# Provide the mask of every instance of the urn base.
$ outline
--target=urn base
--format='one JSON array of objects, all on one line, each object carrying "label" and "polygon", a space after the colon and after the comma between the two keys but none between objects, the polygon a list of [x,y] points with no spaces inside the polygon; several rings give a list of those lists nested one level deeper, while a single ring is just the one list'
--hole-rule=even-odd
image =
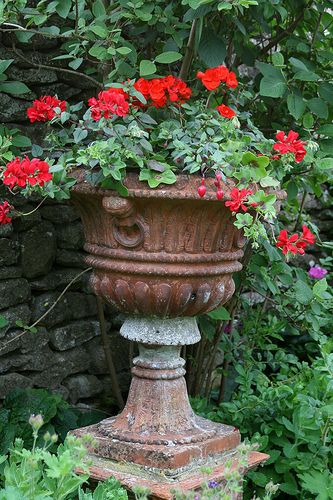
[{"label": "urn base", "polygon": [[207,461],[220,457],[225,453],[233,451],[240,443],[240,434],[238,429],[227,425],[214,423],[201,417],[195,416],[192,423],[192,428],[184,432],[160,434],[158,440],[153,438],[151,434],[146,436],[143,428],[139,439],[127,432],[121,432],[117,425],[118,416],[103,421],[98,424],[92,425],[73,432],[78,437],[88,434],[93,437],[95,444],[92,452],[103,459],[111,459],[120,463],[125,462],[151,468],[157,468],[166,474],[170,474],[180,470],[184,471],[193,467],[193,463],[205,465]]},{"label": "urn base", "polygon": [[[239,457],[236,450],[233,450],[214,457],[207,458],[203,461],[193,461],[190,468],[166,471],[155,467],[146,467],[131,463],[121,462],[103,458],[94,454],[90,454],[88,458],[90,462],[90,481],[101,481],[106,480],[110,477],[114,477],[121,483],[123,487],[130,491],[136,486],[148,488],[150,492],[149,498],[152,500],[170,500],[174,498],[174,492],[179,491],[183,492],[198,491],[204,482],[213,480],[220,483],[226,483],[226,468],[230,469],[228,465],[231,463],[231,469],[239,467]],[[268,455],[254,451],[249,454],[246,467],[242,467],[241,476],[243,476],[247,471],[256,467],[269,458]],[[232,497],[234,500],[242,499],[242,492]]]}]

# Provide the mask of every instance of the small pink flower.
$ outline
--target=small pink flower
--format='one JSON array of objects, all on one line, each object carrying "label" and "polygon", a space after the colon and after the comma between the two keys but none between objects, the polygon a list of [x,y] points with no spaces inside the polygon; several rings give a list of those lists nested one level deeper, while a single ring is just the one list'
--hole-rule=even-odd
[{"label": "small pink flower", "polygon": [[317,265],[314,265],[316,266],[310,268],[308,272],[308,273],[311,278],[320,280],[320,279],[324,278],[324,277],[328,272],[327,270]]}]

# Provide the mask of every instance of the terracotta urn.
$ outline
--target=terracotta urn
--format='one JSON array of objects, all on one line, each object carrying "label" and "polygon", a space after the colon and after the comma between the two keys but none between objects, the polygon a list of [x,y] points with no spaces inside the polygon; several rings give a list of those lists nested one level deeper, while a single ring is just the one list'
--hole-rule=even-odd
[{"label": "terracotta urn", "polygon": [[[214,423],[195,415],[189,403],[184,376],[184,361],[180,356],[181,346],[199,342],[200,336],[195,317],[212,310],[228,301],[234,292],[233,273],[241,269],[244,240],[240,231],[235,228],[230,210],[216,198],[213,180],[207,179],[207,195],[201,200],[197,193],[199,182],[195,176],[180,175],[175,184],[152,189],[138,179],[137,174],[130,173],[125,182],[129,197],[122,197],[113,191],[94,188],[84,181],[78,183],[72,191],[73,201],[78,208],[84,225],[87,256],[86,263],[93,268],[91,284],[95,293],[127,316],[120,333],[123,337],[139,343],[139,356],[134,359],[132,373],[133,377],[126,406],[118,416],[107,419],[96,425],[74,431],[78,435],[92,433],[96,444],[91,453],[93,464],[91,469],[93,477],[100,479],[113,475],[129,488],[134,484],[147,485],[157,498],[172,498],[171,490],[176,487],[188,489],[198,487],[202,480],[201,467],[206,466],[213,468],[211,477],[222,479],[225,461],[234,455],[240,440],[239,431],[234,427]],[[253,453],[250,466],[265,459],[264,454]],[[227,198],[233,184],[222,186]]]}]

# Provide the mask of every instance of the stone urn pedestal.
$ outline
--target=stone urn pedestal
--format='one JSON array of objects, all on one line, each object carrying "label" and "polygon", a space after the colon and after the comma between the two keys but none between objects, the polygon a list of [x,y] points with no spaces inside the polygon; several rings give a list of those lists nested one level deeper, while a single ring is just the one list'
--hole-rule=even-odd
[{"label": "stone urn pedestal", "polygon": [[[198,343],[200,336],[195,317],[214,309],[229,300],[235,290],[231,274],[241,269],[243,237],[234,226],[230,210],[215,198],[213,182],[207,181],[207,195],[203,201],[197,194],[198,179],[180,175],[176,184],[152,189],[138,181],[137,175],[130,173],[125,182],[129,195],[125,198],[112,191],[96,189],[83,181],[78,183],[73,190],[73,199],[80,212],[85,231],[87,262],[93,269],[91,284],[95,293],[127,316],[119,334],[139,344],[139,356],[134,359],[132,373],[133,377],[126,406],[120,414],[94,425],[74,431],[77,436],[89,433],[94,437],[95,446],[90,452],[92,478],[99,480],[113,475],[129,490],[136,484],[150,488],[152,498],[171,499],[173,490],[197,489],[206,477],[202,472],[203,467],[210,469],[209,479],[223,480],[225,462],[231,458],[237,467],[237,447],[240,443],[240,432],[232,426],[214,423],[195,415],[189,403],[184,375],[184,361],[180,356],[181,346]],[[249,458],[249,468],[265,460],[268,456],[254,451]],[[223,189],[228,194],[232,185]]]}]

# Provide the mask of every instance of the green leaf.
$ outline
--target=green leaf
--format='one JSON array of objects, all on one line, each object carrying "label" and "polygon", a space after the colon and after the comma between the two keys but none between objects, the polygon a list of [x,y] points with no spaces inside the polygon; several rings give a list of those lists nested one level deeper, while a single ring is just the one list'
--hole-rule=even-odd
[{"label": "green leaf", "polygon": [[304,70],[300,70],[302,71],[298,71],[294,76],[295,81],[296,80],[307,81],[316,81],[321,78],[316,74],[313,72]]},{"label": "green leaf", "polygon": [[106,12],[104,4],[102,0],[96,0],[93,4],[92,8],[92,12],[95,18],[99,17],[103,17],[106,16]]},{"label": "green leaf", "polygon": [[324,170],[333,169],[333,158],[321,158],[323,159],[318,159],[316,162],[316,167],[322,170]]},{"label": "green leaf", "polygon": [[275,98],[282,97],[287,89],[287,84],[284,76],[281,70],[271,65],[264,63],[257,63],[256,65],[264,76],[260,83],[260,95]]},{"label": "green leaf", "polygon": [[4,316],[0,315],[0,329],[1,329],[7,326],[9,322],[8,321]]},{"label": "green leaf", "polygon": [[260,181],[260,185],[263,187],[278,187],[280,184],[280,182],[276,179],[270,176],[265,176],[267,177],[263,177]]},{"label": "green leaf", "polygon": [[0,91],[10,94],[16,95],[25,94],[30,92],[30,90],[24,83],[17,81],[6,81],[8,82],[0,83]]},{"label": "green leaf", "polygon": [[226,45],[224,41],[220,38],[210,29],[205,29],[202,33],[198,49],[198,53],[199,57],[202,61],[207,67],[215,67],[223,63],[225,58],[226,52]]},{"label": "green leaf", "polygon": [[179,60],[184,56],[178,52],[172,51],[168,51],[158,55],[155,59],[155,62],[165,64],[169,64]]},{"label": "green leaf", "polygon": [[0,60],[0,74],[4,73],[6,70],[14,60],[15,59],[10,59],[8,60]]},{"label": "green leaf", "polygon": [[306,113],[303,118],[303,126],[307,129],[311,129],[313,127],[314,121],[313,117],[311,113]]},{"label": "green leaf", "polygon": [[17,147],[25,147],[23,148],[29,147],[31,146],[31,142],[30,138],[27,137],[22,135],[16,135],[18,136],[14,136],[12,140],[12,144]]},{"label": "green leaf", "polygon": [[226,320],[230,320],[231,318],[230,314],[228,310],[222,306],[208,313],[208,316],[213,319],[217,320],[221,320],[225,321]]},{"label": "green leaf", "polygon": [[93,25],[88,29],[94,33],[101,38],[105,39],[108,35],[108,31],[106,27],[105,26],[97,25]]},{"label": "green leaf", "polygon": [[75,70],[79,68],[83,61],[83,58],[77,58],[73,60],[74,61],[69,62],[69,66],[73,69]]},{"label": "green leaf", "polygon": [[290,202],[295,199],[296,199],[298,192],[298,188],[297,183],[293,182],[295,181],[290,181],[288,184],[287,188],[288,202]]},{"label": "green leaf", "polygon": [[284,64],[284,57],[282,53],[280,52],[274,52],[272,55],[272,61],[275,67],[276,66],[283,66]]},{"label": "green leaf", "polygon": [[75,128],[73,135],[75,144],[80,142],[86,138],[88,134],[88,131],[85,129],[79,128]]},{"label": "green leaf", "polygon": [[305,110],[306,106],[306,104],[302,97],[299,96],[294,94],[290,94],[287,99],[287,103],[288,109],[291,115],[297,120],[302,116]]},{"label": "green leaf", "polygon": [[328,124],[321,126],[317,131],[318,134],[324,135],[329,137],[333,137],[333,124]]},{"label": "green leaf", "polygon": [[333,101],[333,84],[331,83],[325,82],[319,84],[318,89],[320,97],[321,97],[326,101],[330,103],[332,103]]},{"label": "green leaf", "polygon": [[126,55],[132,52],[132,49],[128,47],[120,47],[116,49],[117,52],[122,55]]},{"label": "green leaf", "polygon": [[325,101],[319,98],[313,98],[308,101],[307,105],[310,110],[311,111],[320,118],[322,118],[326,119],[328,116],[328,107]]},{"label": "green leaf", "polygon": [[43,153],[43,148],[40,146],[36,144],[33,144],[32,147],[31,152],[33,157],[41,157]]},{"label": "green leaf", "polygon": [[140,72],[140,76],[145,77],[143,76],[148,76],[154,74],[157,70],[156,65],[152,62],[149,60],[143,60],[140,62],[140,66],[139,68]]},{"label": "green leaf", "polygon": [[56,8],[56,11],[60,17],[66,19],[71,9],[71,0],[58,0]]},{"label": "green leaf", "polygon": [[325,278],[320,280],[319,280],[314,284],[313,289],[313,294],[320,299],[326,297],[323,297],[323,293],[327,290],[328,286],[328,284]]},{"label": "green leaf", "polygon": [[310,303],[313,298],[313,293],[311,288],[304,282],[299,280],[300,281],[297,281],[293,288],[294,288],[295,296],[296,296],[296,300],[302,304],[306,305]]},{"label": "green leaf", "polygon": [[307,71],[309,71],[306,65],[300,60],[296,58],[292,57],[290,57],[289,60],[293,67],[297,69],[295,70],[301,71],[309,72]]}]

